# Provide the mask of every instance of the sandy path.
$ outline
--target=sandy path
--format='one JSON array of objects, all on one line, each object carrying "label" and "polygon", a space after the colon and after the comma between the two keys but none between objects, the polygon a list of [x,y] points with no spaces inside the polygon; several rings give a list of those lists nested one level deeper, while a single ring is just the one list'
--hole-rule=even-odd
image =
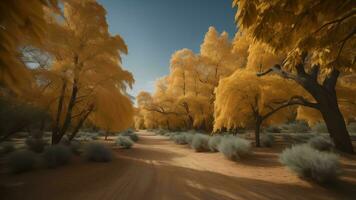
[{"label": "sandy path", "polygon": [[156,200],[165,199],[170,200],[201,199],[205,200],[242,199],[281,199],[356,199],[352,194],[356,195],[356,162],[347,163],[347,176],[340,182],[328,189],[299,179],[278,163],[277,150],[258,149],[250,159],[237,163],[226,160],[220,153],[196,153],[187,147],[174,144],[163,136],[156,136],[148,132],[140,132],[140,140],[132,150],[115,150],[115,160],[110,163],[87,163],[77,160],[70,165],[53,170],[39,170],[14,176],[4,175],[0,176],[3,181],[11,185],[0,189],[0,199],[9,200],[13,199],[30,200],[82,200],[128,200]]}]

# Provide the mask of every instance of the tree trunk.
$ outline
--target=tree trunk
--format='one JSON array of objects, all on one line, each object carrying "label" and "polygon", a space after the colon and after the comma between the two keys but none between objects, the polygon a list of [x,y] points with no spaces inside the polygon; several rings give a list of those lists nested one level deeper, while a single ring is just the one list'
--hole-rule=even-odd
[{"label": "tree trunk", "polygon": [[170,130],[170,125],[169,120],[166,120],[167,130]]},{"label": "tree trunk", "polygon": [[301,85],[313,96],[316,101],[318,105],[318,109],[321,113],[323,117],[325,123],[332,139],[335,145],[336,149],[348,153],[354,153],[352,144],[351,139],[347,130],[344,118],[339,108],[335,87],[339,76],[339,71],[335,69],[325,79],[322,85],[317,82],[317,76],[310,74],[305,73],[303,67],[303,71],[299,71],[298,75],[300,76],[302,81],[300,81]]},{"label": "tree trunk", "polygon": [[327,100],[326,96],[324,101],[319,103],[320,107],[320,111],[322,115],[326,125],[331,138],[332,138],[336,148],[337,149],[344,152],[349,153],[353,153],[353,148],[352,144],[351,139],[348,133],[344,119],[340,110],[335,96],[333,101]]},{"label": "tree trunk", "polygon": [[335,87],[340,73],[337,69],[333,69],[333,70],[324,80],[322,84],[319,84],[318,80],[319,66],[317,65],[314,66],[309,74],[305,72],[304,65],[300,64],[296,66],[297,70],[297,77],[296,82],[298,83],[313,96],[318,105],[317,109],[321,112],[322,116],[335,145],[336,149],[346,153],[354,153],[353,148],[350,136],[346,128],[346,125],[342,114],[340,111],[338,103],[336,91]]},{"label": "tree trunk", "polygon": [[94,106],[92,104],[89,109],[85,114],[79,121],[77,125],[73,131],[69,138],[69,141],[72,141],[80,129],[81,128],[88,117],[93,110]]},{"label": "tree trunk", "polygon": [[[341,112],[340,111],[335,88],[340,73],[337,69],[333,69],[329,75],[325,78],[322,84],[318,83],[319,69],[319,65],[314,65],[311,69],[309,73],[305,72],[304,64],[307,54],[303,53],[302,56],[302,60],[303,62],[296,65],[297,75],[282,70],[281,65],[276,65],[267,71],[262,73],[258,73],[258,76],[263,76],[271,72],[275,72],[284,78],[293,80],[300,85],[315,99],[316,103],[312,107],[320,111],[330,134],[330,137],[333,139],[336,149],[346,153],[352,153],[354,152],[350,136],[346,128],[345,121]],[[312,104],[308,102],[309,105]]]},{"label": "tree trunk", "polygon": [[256,119],[255,124],[255,139],[256,147],[260,147],[260,130],[262,122],[262,117],[258,116]]},{"label": "tree trunk", "polygon": [[78,83],[77,79],[74,79],[73,83],[71,96],[67,110],[67,111],[62,128],[60,130],[55,144],[58,144],[67,131],[70,126],[72,118],[72,112],[75,105],[76,97],[77,99],[78,87]]},{"label": "tree trunk", "polygon": [[52,144],[56,144],[60,141],[57,141],[58,135],[60,131],[60,120],[63,108],[63,104],[65,93],[66,87],[66,83],[63,79],[63,83],[60,96],[59,99],[57,111],[56,116],[56,118],[52,127]]}]

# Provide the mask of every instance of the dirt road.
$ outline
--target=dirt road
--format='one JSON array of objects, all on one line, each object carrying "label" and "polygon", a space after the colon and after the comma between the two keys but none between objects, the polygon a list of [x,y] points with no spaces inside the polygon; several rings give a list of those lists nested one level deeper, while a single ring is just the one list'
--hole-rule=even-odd
[{"label": "dirt road", "polygon": [[0,199],[9,200],[15,199],[22,200],[124,200],[187,200],[200,199],[204,200],[247,199],[251,200],[274,199],[286,200],[295,199],[355,199],[356,191],[356,165],[347,164],[347,177],[344,177],[342,182],[338,183],[330,188],[323,187],[301,180],[278,163],[278,150],[258,149],[251,158],[237,163],[227,160],[219,153],[196,153],[186,146],[176,145],[164,137],[147,132],[140,132],[140,140],[131,150],[115,150],[115,160],[110,163],[87,163],[77,159],[67,166],[52,170],[39,170],[15,176],[11,175],[1,176],[8,185],[0,190]]}]

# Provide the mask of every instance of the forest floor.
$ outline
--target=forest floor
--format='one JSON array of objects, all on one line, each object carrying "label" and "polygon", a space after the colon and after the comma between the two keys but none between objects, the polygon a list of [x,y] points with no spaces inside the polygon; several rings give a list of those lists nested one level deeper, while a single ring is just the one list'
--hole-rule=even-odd
[{"label": "forest floor", "polygon": [[95,200],[158,200],[162,199],[171,200],[188,200],[199,199],[203,200],[244,199],[252,200],[273,199],[279,200],[304,199],[318,199],[322,200],[335,199],[356,199],[356,156],[342,157],[341,161],[344,172],[339,182],[327,187],[318,185],[301,179],[296,176],[278,162],[278,155],[283,149],[282,145],[271,148],[255,148],[253,155],[243,161],[233,162],[226,159],[219,153],[196,153],[186,145],[177,145],[163,136],[157,136],[150,132],[140,131],[140,141],[130,150],[114,149],[115,159],[108,163],[87,163],[78,158],[74,159],[71,164],[57,169],[43,169],[17,175],[12,175],[4,173],[0,174],[0,199],[7,200]]}]

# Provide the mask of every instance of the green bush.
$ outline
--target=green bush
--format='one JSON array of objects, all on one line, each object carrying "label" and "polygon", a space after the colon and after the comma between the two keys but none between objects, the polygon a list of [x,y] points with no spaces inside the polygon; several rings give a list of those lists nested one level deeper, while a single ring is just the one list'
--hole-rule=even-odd
[{"label": "green bush", "polygon": [[193,149],[197,152],[205,152],[210,150],[209,147],[208,142],[209,144],[209,138],[211,138],[207,135],[201,134],[194,134],[193,138],[192,139],[191,145],[190,145],[192,149]]},{"label": "green bush", "polygon": [[168,131],[169,130],[161,129],[155,129],[154,132],[158,135],[165,135]]},{"label": "green bush", "polygon": [[11,142],[3,142],[2,144],[1,142],[0,149],[0,154],[5,154],[13,152],[15,149],[15,147],[13,143]]},{"label": "green bush", "polygon": [[272,125],[268,127],[265,129],[266,132],[271,133],[281,133],[281,128],[277,127],[279,126],[274,126]]},{"label": "green bush", "polygon": [[219,145],[221,141],[222,137],[223,136],[217,135],[210,137],[209,140],[208,144],[210,151],[215,152],[219,151],[218,148]]},{"label": "green bush", "polygon": [[72,140],[69,145],[69,147],[72,152],[73,153],[79,155],[81,153],[82,143],[81,145],[80,141],[76,140]]},{"label": "green bush", "polygon": [[267,134],[263,134],[261,137],[261,141],[260,141],[262,146],[265,147],[270,147],[274,144],[275,140],[275,139],[274,135],[273,135],[269,133],[265,133]]},{"label": "green bush", "polygon": [[304,121],[295,121],[290,123],[281,125],[281,132],[288,133],[306,133],[310,131],[310,128],[308,124]]},{"label": "green bush", "polygon": [[351,133],[356,133],[356,122],[352,122],[354,123],[350,123],[347,127],[348,131]]},{"label": "green bush", "polygon": [[91,143],[87,145],[84,150],[84,157],[87,161],[100,162],[108,162],[112,160],[112,153],[110,149],[106,146],[102,144],[98,143]]},{"label": "green bush", "polygon": [[218,147],[219,151],[226,157],[231,160],[237,160],[250,154],[251,152],[251,146],[250,142],[245,139],[240,138],[236,137],[228,137],[230,136],[222,138],[222,139]]},{"label": "green bush", "polygon": [[176,133],[172,132],[171,132],[165,132],[163,135],[163,136],[170,137],[171,140],[172,138]]},{"label": "green bush", "polygon": [[40,128],[41,121],[47,121],[44,119],[49,119],[49,117],[46,112],[46,111],[29,103],[21,102],[6,94],[2,91],[0,98],[0,138],[5,137],[5,138],[13,135],[17,132],[23,131],[27,129],[36,129]]},{"label": "green bush", "polygon": [[194,134],[189,132],[185,132],[187,133],[183,133],[185,140],[187,144],[191,145],[193,140]]},{"label": "green bush", "polygon": [[35,167],[38,160],[38,155],[31,151],[27,150],[19,150],[21,151],[17,151],[10,153],[7,159],[7,165],[9,169],[12,173],[20,173],[32,170]]},{"label": "green bush", "polygon": [[125,133],[121,133],[120,136],[126,136],[130,138],[133,142],[137,142],[139,139],[139,137],[136,133],[132,132],[123,132]]},{"label": "green bush", "polygon": [[308,144],[313,148],[320,151],[328,151],[332,150],[333,146],[332,142],[328,139],[322,136],[316,136],[310,139],[309,138]]},{"label": "green bush", "polygon": [[316,133],[328,133],[328,130],[325,123],[318,123],[316,124],[312,127],[312,131]]},{"label": "green bush", "polygon": [[59,166],[67,164],[70,160],[72,155],[71,151],[67,146],[61,145],[54,145],[47,147],[44,151],[43,156],[45,163],[48,168],[55,168]]},{"label": "green bush", "polygon": [[177,134],[173,136],[173,140],[176,144],[180,144],[183,145],[187,144],[187,142],[184,134]]},{"label": "green bush", "polygon": [[43,152],[44,149],[47,143],[46,141],[45,141],[41,138],[28,137],[25,142],[29,150],[33,151],[37,153],[39,153]]},{"label": "green bush", "polygon": [[133,146],[134,142],[129,138],[131,137],[125,136],[118,136],[116,140],[116,145],[120,147],[120,148],[129,149]]},{"label": "green bush", "polygon": [[302,144],[304,145],[296,145],[283,151],[280,157],[280,162],[285,165],[299,176],[301,177],[308,178],[319,183],[331,182],[337,179],[340,171],[340,167],[337,155],[332,153],[322,152],[314,149],[308,145]]}]

